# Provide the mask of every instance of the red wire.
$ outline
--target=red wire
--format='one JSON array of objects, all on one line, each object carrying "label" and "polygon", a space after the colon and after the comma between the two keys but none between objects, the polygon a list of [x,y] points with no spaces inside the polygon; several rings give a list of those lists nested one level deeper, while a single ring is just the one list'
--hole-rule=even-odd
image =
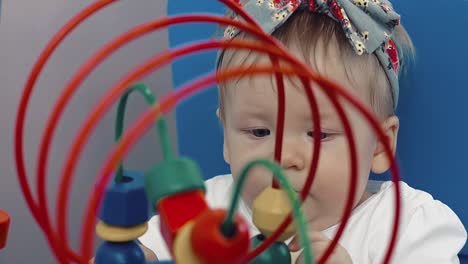
[{"label": "red wire", "polygon": [[[154,107],[149,111],[138,121],[136,126],[132,126],[132,129],[123,137],[121,142],[112,153],[112,154],[101,171],[97,187],[91,198],[87,212],[87,218],[84,222],[82,245],[84,255],[87,256],[86,249],[87,246],[92,246],[85,242],[90,240],[95,219],[94,213],[98,205],[100,198],[113,169],[118,163],[131,144],[135,142],[137,136],[140,136],[143,131],[157,115],[160,112],[165,112],[170,110],[167,108],[177,101],[187,96],[196,91],[203,85],[208,85],[216,80],[221,81],[228,77],[228,74],[224,75],[221,71],[216,77],[205,78],[201,81],[190,85],[183,89],[161,100],[161,107]],[[243,71],[225,71],[232,75],[231,77],[244,74],[250,75],[255,73],[268,72],[268,70],[272,70],[272,68],[263,68],[259,70],[250,68]],[[283,70],[283,74],[291,74],[296,73],[293,71],[287,72]],[[141,73],[149,70],[141,68]],[[361,109],[367,110],[364,106],[359,105]],[[128,82],[132,82],[131,77],[125,81]],[[340,88],[337,86],[330,86],[333,88]],[[383,131],[378,135],[383,136]],[[341,94],[343,91],[338,89]],[[133,77],[138,78],[135,74]]]},{"label": "red wire", "polygon": [[[351,172],[351,176],[350,187],[348,193],[347,201],[342,218],[342,220],[339,226],[338,230],[327,249],[321,258],[318,262],[320,264],[325,262],[330,257],[340,238],[341,237],[352,212],[354,202],[356,193],[357,177],[357,155],[356,144],[354,138],[353,132],[349,121],[345,113],[341,104],[339,103],[335,94],[328,95],[334,105],[343,124],[349,147],[350,151]],[[328,93],[329,92],[327,89],[323,89]]]},{"label": "red wire", "polygon": [[[148,111],[137,121],[137,125],[132,127],[124,136],[111,154],[100,171],[100,176],[88,204],[86,216],[82,230],[81,249],[82,255],[86,257],[91,255],[92,244],[89,243],[92,239],[93,228],[95,224],[95,214],[105,189],[115,167],[116,162],[121,159],[138,137],[144,132],[146,123],[156,117],[162,112],[170,111],[174,104],[190,95],[215,82],[216,80],[221,81],[225,80],[229,77],[237,77],[245,74],[250,75],[257,72],[261,72],[268,73],[273,71],[275,67],[260,68],[264,71],[257,70],[257,67],[249,67],[246,69],[238,70],[240,69],[222,71],[205,77],[198,81],[192,83],[182,89],[176,91],[161,99],[160,104],[153,107]],[[131,83],[137,79],[142,78],[159,64],[153,59],[153,63],[146,64],[130,74],[111,89],[114,90],[125,88],[127,83]],[[81,132],[77,141],[87,140],[82,138]],[[92,125],[92,116],[86,124]],[[101,101],[101,105],[111,103]],[[70,157],[71,160],[76,157]],[[294,70],[290,69],[291,73]]]},{"label": "red wire", "polygon": [[[385,135],[380,126],[378,121],[370,111],[356,99],[346,93],[342,93],[341,95],[359,110],[370,123],[381,142],[383,142],[385,150],[389,158],[393,161],[391,167],[392,175],[393,175],[392,179],[395,184],[395,213],[392,234],[385,258],[383,263],[389,263],[395,246],[399,227],[401,206],[400,193],[400,188],[398,184],[400,177],[396,162],[393,157],[390,146],[387,141]],[[343,216],[337,232],[331,243],[318,263],[325,263],[335,248],[343,232],[352,210],[352,200],[350,196],[354,196],[352,193],[355,188],[356,172],[356,168],[352,168],[351,173],[351,187],[348,196],[348,201],[344,210],[344,214]],[[260,245],[247,255],[245,262],[246,263],[250,261],[268,247],[265,244],[274,242],[290,223],[292,219],[290,214],[287,219],[282,223],[276,232],[265,240],[263,244]],[[333,87],[333,83],[324,78],[319,80],[323,83],[317,82],[323,87]],[[307,181],[301,193],[301,199],[303,200],[306,193],[304,190],[310,187]],[[336,97],[328,95],[336,107],[339,106]],[[354,141],[348,134],[348,143],[352,142],[352,146],[354,146]],[[345,123],[345,130],[352,133],[348,126],[347,121]],[[355,151],[351,151],[351,159],[354,159]],[[334,93],[333,89],[325,89],[325,91]],[[309,173],[308,182],[312,174],[313,173]],[[343,121],[343,111],[340,116]],[[355,166],[355,162],[352,162],[353,166]]]},{"label": "red wire", "polygon": [[[284,125],[284,114],[285,110],[284,103],[285,103],[284,86],[280,73],[276,73],[276,75],[278,86],[278,107],[277,130],[281,135],[277,135],[275,142],[275,160],[280,161],[281,159],[281,153]],[[301,192],[301,202],[303,202],[309,192],[313,182],[320,154],[320,141],[314,138],[314,154],[312,158],[312,162],[306,182]],[[292,220],[292,215],[290,214],[283,222],[274,234],[273,234],[251,252],[247,257],[250,261],[261,253],[279,237],[286,229]],[[305,88],[308,98],[312,103],[312,107],[314,130],[316,133],[320,134],[320,118],[316,102],[309,84],[306,79],[302,81]],[[259,27],[253,19],[238,5],[227,0],[219,0],[222,2],[240,16],[247,21],[254,24]],[[280,187],[278,183],[274,178],[273,180],[272,187],[276,188]],[[281,44],[272,38],[269,40],[281,46]],[[276,63],[273,60],[272,63]]]},{"label": "red wire", "polygon": [[[81,140],[78,140],[74,142],[78,143],[76,144],[78,145],[82,144],[78,142]],[[86,238],[81,241],[89,241],[89,239],[86,239]],[[125,87],[125,85],[121,86],[124,87]],[[86,235],[86,230],[85,233]]]},{"label": "red wire", "polygon": [[[348,199],[345,208],[341,223],[337,233],[326,251],[318,263],[324,263],[328,258],[333,250],[336,246],[337,242],[341,236],[343,230],[346,225],[352,210],[353,203],[354,199],[357,180],[356,153],[355,143],[353,137],[353,133],[349,121],[346,116],[344,112],[342,107],[337,100],[333,90],[329,91],[327,86],[323,86],[331,100],[337,110],[340,117],[344,125],[345,132],[347,136],[349,145],[350,145],[351,161],[352,166],[351,169],[351,179],[350,183],[351,187],[348,194]],[[260,252],[266,248],[258,247],[252,252],[248,254],[245,261],[247,262],[251,261],[254,257],[254,253]],[[303,201],[308,192],[304,192],[306,186],[303,187],[301,194],[301,200]],[[280,226],[279,230],[284,229],[290,224],[288,223]],[[270,241],[274,241],[278,238],[272,236],[268,238]],[[290,222],[292,218],[288,217],[288,222]],[[318,140],[319,136],[313,139]],[[311,120],[315,123],[317,121]],[[313,102],[309,105],[312,106]]]},{"label": "red wire", "polygon": [[[396,204],[393,229],[390,244],[385,259],[385,263],[388,263],[391,257],[396,241],[399,226],[400,216],[400,197],[398,181],[400,177],[399,172],[389,145],[388,145],[384,134],[379,125],[379,122],[374,117],[372,113],[351,96],[345,96],[347,100],[354,101],[354,104],[372,124],[375,131],[379,136],[381,141],[384,142],[386,151],[389,158],[393,161],[391,169],[392,171],[392,179],[395,184],[396,191],[395,194],[395,200]],[[255,21],[238,5],[228,0],[219,0],[222,2],[245,20],[256,25]],[[275,237],[279,237],[279,234],[283,233],[287,226],[288,226],[292,219],[290,215],[283,223],[273,235],[269,237],[270,241],[265,241],[258,248],[265,245],[268,242],[271,244],[274,240],[271,238]],[[332,242],[326,251],[322,259],[326,260],[333,250],[337,242],[333,241]],[[313,180],[314,174],[309,174],[306,183],[311,184],[308,186],[304,186],[301,196],[304,196],[305,190],[309,190]],[[339,229],[333,240],[339,241],[338,240],[341,235],[340,229],[344,229],[344,225],[340,225]],[[345,212],[350,209],[345,208]],[[276,40],[270,40],[274,42]],[[350,206],[352,205],[348,202]]]},{"label": "red wire", "polygon": [[[64,253],[57,249],[54,236],[54,232],[51,226],[45,195],[41,196],[41,187],[38,186],[39,198],[38,204],[36,205],[29,185],[28,178],[25,166],[23,147],[24,129],[28,105],[36,82],[44,66],[59,44],[82,22],[87,18],[115,0],[106,0],[96,2],[87,7],[62,27],[49,42],[37,60],[29,76],[24,88],[18,109],[15,130],[15,159],[18,176],[19,184],[27,204],[34,218],[44,232],[50,246],[58,259],[64,259],[63,254],[67,254],[76,261],[79,257],[70,248]],[[45,182],[43,188],[45,190]]]},{"label": "red wire", "polygon": [[[217,48],[221,47],[226,48],[234,46],[257,50],[264,50],[267,48],[270,53],[275,54],[281,54],[282,51],[270,46],[265,46],[264,44],[254,43],[248,43],[243,46],[242,41],[233,41],[229,43],[216,41],[209,41],[199,44],[170,51],[162,55],[156,57],[140,68],[141,70],[131,73],[129,77],[125,78],[121,81],[108,92],[105,97],[88,118],[82,127],[78,136],[74,142],[71,150],[68,156],[66,168],[63,172],[63,177],[70,178],[72,175],[77,160],[91,131],[96,123],[99,119],[118,97],[135,79],[140,78],[148,74],[148,69],[152,69],[156,67],[161,67],[163,64],[168,63],[173,59],[179,57],[197,50],[201,50]],[[93,240],[89,237],[82,237],[82,248],[91,246],[89,241]],[[60,185],[60,191],[63,195],[67,193],[62,190],[67,187]],[[88,250],[83,256],[88,256],[89,252]],[[63,217],[58,221],[63,222]]]},{"label": "red wire", "polygon": [[[276,161],[280,164],[282,163],[281,159],[282,153],[283,137],[284,133],[285,111],[285,88],[283,76],[279,73],[275,74],[278,90],[278,102],[277,100],[278,105],[277,122],[275,142],[275,149],[274,156]],[[276,179],[276,178],[273,178],[272,187],[277,189],[281,187]],[[274,59],[272,59],[272,64],[275,66],[280,66],[277,58]]]},{"label": "red wire", "polygon": [[[284,87],[284,81],[281,75],[278,71],[275,76],[278,88],[278,104],[277,125],[277,129],[276,127],[277,134],[275,138],[275,160],[281,165],[282,146],[284,127],[285,104]],[[251,17],[247,13],[243,11],[238,2],[234,2],[229,0],[218,0],[223,4],[228,7],[236,13],[238,13],[245,21],[258,30],[262,31],[261,26]],[[273,176],[272,183],[272,188],[279,188],[280,186],[276,179]],[[271,37],[267,40],[272,43],[281,44]],[[272,63],[274,64],[278,63],[277,59],[271,58]]]},{"label": "red wire", "polygon": [[[312,122],[314,126],[314,132],[317,136],[314,137],[313,155],[311,165],[309,171],[308,176],[301,192],[300,197],[301,203],[305,200],[309,193],[313,183],[315,176],[321,151],[321,143],[319,135],[321,134],[320,120],[320,116],[317,102],[314,94],[312,89],[310,85],[310,80],[303,77],[301,80],[303,84],[305,93],[308,98],[310,102],[311,111],[312,115]],[[246,256],[242,263],[248,263],[268,248],[271,244],[277,240],[279,236],[283,233],[292,221],[292,214],[289,214],[287,218],[283,222],[274,233],[265,240],[258,246]]]},{"label": "red wire", "polygon": [[[371,111],[366,106],[361,103],[359,99],[347,93],[339,94],[341,96],[355,107],[367,120],[376,134],[380,142],[384,145],[384,149],[387,154],[387,156],[392,162],[391,166],[392,176],[392,180],[395,184],[395,213],[392,234],[387,252],[383,263],[389,263],[395,246],[399,227],[401,207],[400,187],[398,183],[400,179],[400,174],[389,143],[385,134],[380,125],[379,121]],[[348,203],[345,209],[345,215],[347,215],[342,221],[334,238],[324,254],[322,258],[325,261],[325,256],[330,255],[333,251],[334,246],[338,243],[339,238],[336,238],[344,232],[345,225],[344,221],[348,222],[349,215],[346,214],[348,210],[350,215],[352,209],[352,205],[350,200],[351,192],[348,192]],[[334,84],[332,81],[324,78],[322,78],[319,83],[323,87],[329,87]],[[335,106],[339,105],[336,96],[328,96],[334,102]],[[332,92],[328,89],[324,89],[327,93]],[[352,162],[353,166],[356,166],[356,162]],[[357,168],[351,170],[357,172]],[[350,152],[354,154],[355,150]],[[320,260],[319,263],[325,263]],[[351,178],[353,182],[353,175]],[[350,187],[354,189],[355,186]],[[351,183],[351,185],[356,185],[355,184]],[[350,143],[349,138],[348,141]],[[353,144],[354,146],[354,139]]]},{"label": "red wire", "polygon": [[[48,155],[53,136],[59,120],[64,108],[77,88],[95,67],[116,50],[128,42],[148,33],[172,24],[184,23],[188,18],[192,21],[205,22],[213,22],[227,24],[232,24],[244,30],[258,35],[260,33],[255,31],[248,26],[240,22],[235,22],[227,18],[201,15],[197,16],[180,16],[163,19],[159,19],[153,22],[139,26],[123,35],[104,47],[87,61],[76,73],[63,91],[56,104],[48,120],[44,134],[41,143],[41,147],[39,155],[39,159],[42,163],[46,163],[48,159]],[[60,183],[63,188],[59,189],[56,212],[59,238],[64,241],[68,240],[66,225],[67,220],[66,209],[72,180],[70,177],[62,176]],[[66,175],[73,169],[75,165],[67,164],[62,171],[62,175]]]},{"label": "red wire", "polygon": [[[65,196],[66,196],[68,192],[64,191],[63,192],[63,187],[59,192],[63,194],[61,195],[60,194],[58,200],[59,204],[65,202],[66,204],[67,199],[63,199],[60,197],[64,195]],[[247,28],[244,29],[245,26],[241,25],[243,24],[236,25],[236,23],[232,23],[232,21],[228,20],[226,22],[222,19],[219,20],[224,23],[229,23],[233,24],[238,27],[247,31],[252,31]],[[66,228],[61,228],[62,225],[60,224],[61,223],[66,221],[59,220],[59,231],[60,234],[62,229],[63,230]],[[62,208],[62,206],[58,206],[58,211],[60,212]],[[61,184],[61,186],[65,186],[70,184],[69,183],[67,184]],[[60,216],[59,216],[58,219],[65,218]],[[66,177],[61,178],[66,180],[68,178]],[[69,169],[65,169],[64,171],[70,171]],[[60,214],[65,215],[64,213],[58,213],[58,215]],[[64,224],[63,224],[64,227],[66,225]],[[55,122],[51,122],[49,123],[53,123]],[[191,18],[189,17],[188,17],[189,19]],[[49,128],[48,131],[50,131]],[[257,32],[252,32],[255,33]]]},{"label": "red wire", "polygon": [[[46,209],[46,212],[48,212],[47,207],[46,201],[45,182],[45,178],[47,166],[47,159],[49,151],[48,147],[52,139],[46,136],[42,139],[40,153],[38,161],[39,166],[38,167],[38,188],[40,199],[45,205]],[[53,134],[54,127],[58,122],[60,114],[56,115],[52,115],[49,119],[49,124],[46,129],[45,135],[49,134]],[[67,101],[63,100],[57,103],[55,109],[57,109],[65,106],[64,101]],[[48,218],[48,213],[46,215],[47,222],[51,222]],[[69,240],[68,239],[65,233],[65,241]],[[97,4],[102,4],[106,2],[103,1]],[[253,22],[253,20],[250,21]],[[281,119],[281,117],[278,118]]]},{"label": "red wire", "polygon": [[[284,84],[283,79],[280,73],[276,73],[276,77],[278,86],[278,106],[277,131],[275,146],[275,160],[281,163],[281,155],[282,143],[284,128],[285,101]],[[266,241],[247,256],[248,262],[268,247],[266,246],[274,242],[287,227],[292,219],[290,215],[272,236],[269,237]],[[318,149],[316,156],[312,158],[313,166],[312,167],[305,185],[301,193],[301,201],[303,201],[309,192],[314,178],[315,172],[311,172],[316,169],[320,153]],[[342,230],[339,229],[334,239],[326,252],[322,258],[325,262],[333,250],[342,234]],[[352,199],[348,199],[348,203],[345,209],[343,225],[342,224],[344,230],[352,209],[352,202],[354,199],[354,192],[349,195]],[[245,19],[251,21],[248,14],[247,14],[237,5],[223,1],[232,9]],[[357,172],[352,171],[351,184],[350,192],[355,190],[355,187]],[[312,121],[315,128],[319,127],[318,118],[314,118]],[[273,179],[272,187],[278,188],[279,184]],[[348,121],[344,116],[344,120],[348,127],[348,131],[351,131]],[[320,147],[320,142],[315,139],[313,144]],[[352,150],[351,159],[355,158],[355,154]],[[347,137],[352,139],[352,133]],[[320,129],[314,131],[317,131],[316,133],[320,133]],[[278,61],[272,61],[273,65]],[[312,98],[308,95],[310,102]],[[353,145],[354,147],[354,142],[352,140]]]},{"label": "red wire", "polygon": [[[282,145],[284,129],[285,102],[284,87],[284,81],[280,73],[275,73],[275,76],[278,88],[278,104],[277,125],[276,129],[277,133],[275,139],[275,147],[274,156],[276,161],[281,165]],[[240,8],[239,4],[228,0],[218,0],[221,2],[238,14],[251,25],[257,29],[262,30],[259,24],[252,18]],[[280,186],[276,179],[273,176],[272,183],[272,188],[280,188]],[[278,61],[273,58],[271,58],[273,64],[278,63]],[[273,39],[273,43],[277,43]]]}]

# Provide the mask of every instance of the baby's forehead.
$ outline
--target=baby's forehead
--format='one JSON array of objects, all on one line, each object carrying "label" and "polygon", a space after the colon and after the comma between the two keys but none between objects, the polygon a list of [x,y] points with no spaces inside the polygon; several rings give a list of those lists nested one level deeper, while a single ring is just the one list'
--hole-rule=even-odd
[{"label": "baby's forehead", "polygon": [[[294,55],[310,66],[312,70],[336,82],[345,89],[364,100],[369,101],[368,83],[364,72],[350,72],[343,64],[343,62],[336,52],[331,52],[329,54],[316,54],[316,60],[312,59],[312,63],[306,62],[304,58],[297,49],[292,48],[291,50]],[[271,75],[251,76],[231,81],[225,87],[223,92],[226,100],[229,100],[239,89],[247,91],[251,94],[262,95],[265,89],[274,91],[277,97],[277,82],[275,77],[272,73]],[[263,65],[270,65],[271,61],[269,57],[262,54],[257,54],[247,51],[241,51],[233,58],[232,66],[237,65],[243,67],[247,67]],[[292,89],[301,92],[302,96],[306,97],[304,80],[302,80],[297,76],[284,76],[285,89]],[[319,103],[329,103],[323,91],[325,88],[312,81],[309,84]],[[363,77],[360,76],[362,73]]]},{"label": "baby's forehead", "polygon": [[[298,41],[292,40],[284,44],[290,53],[302,62],[309,66],[313,71],[337,83],[345,88],[367,94],[375,71],[371,69],[368,57],[355,55],[347,50],[343,50],[342,45],[339,45],[337,40],[333,38],[327,41],[323,40],[308,44],[314,46],[305,47],[305,44]],[[244,49],[242,50],[231,50],[226,52],[222,68],[231,67],[241,67],[264,66],[271,65],[271,59],[268,55]],[[265,83],[268,79],[275,89],[274,74],[267,78],[263,77],[245,77],[228,83],[248,82],[252,85],[252,81],[260,79]],[[286,78],[296,86],[302,86],[301,82],[298,77]],[[287,65],[287,62],[281,61],[280,63]]]},{"label": "baby's forehead", "polygon": [[[235,85],[231,85],[223,89],[224,91],[224,96],[223,100],[229,109],[246,107],[253,108],[269,109],[276,114],[278,101],[278,87],[274,76],[263,75],[250,78],[244,78],[238,81]],[[284,77],[284,92],[286,100],[286,107],[293,107],[296,109],[301,108],[305,112],[310,113],[312,99],[309,98],[302,82],[296,78],[290,78]],[[332,103],[320,85],[313,82],[309,82],[310,88],[320,111],[329,111],[334,108]]]}]

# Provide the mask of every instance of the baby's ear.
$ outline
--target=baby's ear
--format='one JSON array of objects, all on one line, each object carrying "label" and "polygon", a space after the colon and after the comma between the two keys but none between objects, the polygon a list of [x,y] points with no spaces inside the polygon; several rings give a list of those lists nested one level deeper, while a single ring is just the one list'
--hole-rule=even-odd
[{"label": "baby's ear", "polygon": [[217,107],[216,114],[218,118],[221,122],[224,126],[224,124],[223,119],[221,115],[219,107],[218,109]]},{"label": "baby's ear", "polygon": [[230,164],[230,160],[228,147],[226,143],[226,139],[224,136],[223,149],[223,157],[226,163],[229,164]]},{"label": "baby's ear", "polygon": [[225,128],[225,124],[224,115],[222,115],[221,111],[220,113],[220,108],[217,108],[216,113],[217,116],[223,127],[224,128]]},{"label": "baby's ear", "polygon": [[[223,133],[223,153],[224,159],[226,163],[230,164],[229,153],[229,152],[226,140],[226,131],[224,128]],[[217,108],[216,113],[217,116],[220,120],[224,127],[224,122],[221,116],[220,115],[220,110],[221,109]]]},{"label": "baby's ear", "polygon": [[[371,167],[372,172],[376,174],[380,174],[386,172],[390,168],[391,162],[388,158],[384,148],[384,144],[379,141],[376,147],[372,164],[372,169]],[[384,121],[382,127],[384,131],[392,152],[393,157],[396,151],[397,141],[399,126],[399,120],[397,116],[391,116]]]}]

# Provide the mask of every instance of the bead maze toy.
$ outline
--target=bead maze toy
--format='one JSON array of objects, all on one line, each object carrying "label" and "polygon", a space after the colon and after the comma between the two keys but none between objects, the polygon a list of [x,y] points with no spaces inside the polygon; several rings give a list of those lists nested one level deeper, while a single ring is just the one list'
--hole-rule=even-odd
[{"label": "bead maze toy", "polygon": [[[291,257],[287,247],[283,241],[297,232],[305,249],[304,254],[306,263],[325,263],[342,235],[352,209],[357,180],[356,147],[349,122],[338,99],[344,99],[352,105],[367,119],[377,135],[384,143],[388,157],[393,160],[393,155],[376,118],[362,103],[337,84],[320,76],[293,56],[273,38],[262,31],[253,19],[249,17],[234,0],[218,0],[242,16],[245,22],[214,15],[198,14],[183,15],[159,18],[134,28],[105,45],[83,64],[64,88],[48,119],[40,146],[36,175],[38,200],[33,199],[31,187],[27,180],[23,149],[24,126],[29,102],[37,80],[49,58],[64,39],[68,37],[79,24],[117,1],[113,0],[99,0],[91,4],[70,20],[50,41],[34,65],[25,85],[17,116],[15,140],[16,167],[21,188],[32,215],[44,233],[58,263],[87,263],[94,255],[96,264],[117,263],[147,263],[136,239],[146,232],[150,208],[160,216],[160,229],[176,263],[269,263],[273,259],[278,263],[291,263]],[[350,189],[347,202],[338,231],[321,259],[315,260],[309,246],[305,222],[300,209],[300,202],[304,200],[312,185],[320,154],[320,140],[314,139],[314,152],[308,177],[298,198],[292,189],[280,167],[274,162],[266,160],[253,160],[244,168],[235,187],[230,207],[226,209],[212,209],[206,204],[203,178],[197,164],[188,157],[179,157],[173,153],[163,116],[173,109],[178,102],[216,83],[235,78],[273,73],[278,83],[279,95],[278,131],[282,131],[284,124],[284,89],[283,76],[298,76],[302,81],[305,93],[310,101],[314,133],[320,134],[318,107],[309,81],[318,83],[335,106],[344,126],[351,152],[350,157],[352,163]],[[80,85],[93,70],[109,56],[128,43],[157,30],[182,23],[214,23],[224,26],[232,25],[259,38],[259,42],[240,40],[209,40],[190,44],[155,55],[133,70],[112,86],[91,112],[81,127],[68,154],[62,171],[55,215],[56,228],[52,224],[45,189],[49,151],[54,134],[65,108]],[[72,249],[68,242],[66,211],[73,177],[77,162],[89,136],[102,117],[119,98],[115,133],[116,143],[102,167],[94,190],[89,198],[83,221],[81,241],[79,250]],[[271,59],[271,65],[232,68],[202,76],[182,88],[156,100],[148,87],[137,81],[175,59],[196,52],[227,48],[249,49],[268,54]],[[254,202],[253,211],[254,223],[263,233],[251,239],[245,220],[235,212],[245,180],[251,169],[260,166],[270,169],[274,178],[271,187],[264,190]],[[135,142],[154,124],[155,120],[165,158],[150,169],[136,172],[125,170],[122,161]],[[126,102],[131,92],[139,92],[151,107],[124,133],[123,124]],[[399,187],[396,183],[394,225],[384,262],[389,264],[398,234],[400,202]],[[281,160],[282,137],[280,132],[276,138],[275,161]],[[391,169],[394,182],[400,180],[396,162],[392,162]],[[94,227],[97,235],[104,240],[94,253]],[[5,227],[0,214],[0,242],[2,242]]]}]

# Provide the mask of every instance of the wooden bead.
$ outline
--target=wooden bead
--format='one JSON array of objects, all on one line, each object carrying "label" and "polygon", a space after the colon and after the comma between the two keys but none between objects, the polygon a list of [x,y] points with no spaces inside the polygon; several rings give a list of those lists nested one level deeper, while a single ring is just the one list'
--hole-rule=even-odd
[{"label": "wooden bead", "polygon": [[[253,204],[253,222],[263,235],[267,236],[267,237],[274,233],[291,211],[291,205],[286,192],[284,189],[276,189],[268,186],[254,201]],[[278,241],[283,241],[293,236],[296,232],[296,227],[294,222],[292,222],[278,239]]]},{"label": "wooden bead", "polygon": [[175,263],[188,264],[204,264],[195,254],[192,247],[191,236],[194,223],[193,221],[190,221],[181,228],[178,233],[174,240],[173,247],[173,254]]},{"label": "wooden bead", "polygon": [[175,237],[180,228],[197,217],[208,208],[203,192],[199,190],[190,191],[176,194],[164,198],[159,201],[157,209],[159,212],[161,233],[168,247],[171,248]]},{"label": "wooden bead", "polygon": [[135,172],[125,171],[123,182],[112,182],[106,190],[102,203],[99,215],[99,219],[108,224],[114,226],[130,227],[142,224],[149,220],[149,211],[148,200],[145,192],[143,172]]},{"label": "wooden bead", "polygon": [[98,236],[104,240],[112,242],[122,242],[131,241],[137,239],[146,232],[148,228],[148,224],[146,223],[139,225],[131,227],[122,227],[109,225],[100,220],[96,226],[96,232]]},{"label": "wooden bead", "polygon": [[240,259],[248,253],[250,242],[249,229],[248,225],[241,216],[237,215],[234,219],[232,234],[223,234],[221,228],[226,216],[226,209],[217,209],[215,210],[207,210],[200,215],[195,221],[191,237],[192,248],[194,249],[196,255],[202,260],[204,264],[216,264],[220,263],[227,264],[233,264],[238,263]]},{"label": "wooden bead", "polygon": [[133,264],[146,264],[145,256],[141,248],[136,241],[132,241],[119,243],[105,241],[101,244],[96,253],[96,256],[94,262],[96,264]]},{"label": "wooden bead", "polygon": [[9,215],[5,212],[1,210],[0,211],[0,249],[3,249],[6,245],[8,234],[9,227],[10,223],[10,219]]}]

